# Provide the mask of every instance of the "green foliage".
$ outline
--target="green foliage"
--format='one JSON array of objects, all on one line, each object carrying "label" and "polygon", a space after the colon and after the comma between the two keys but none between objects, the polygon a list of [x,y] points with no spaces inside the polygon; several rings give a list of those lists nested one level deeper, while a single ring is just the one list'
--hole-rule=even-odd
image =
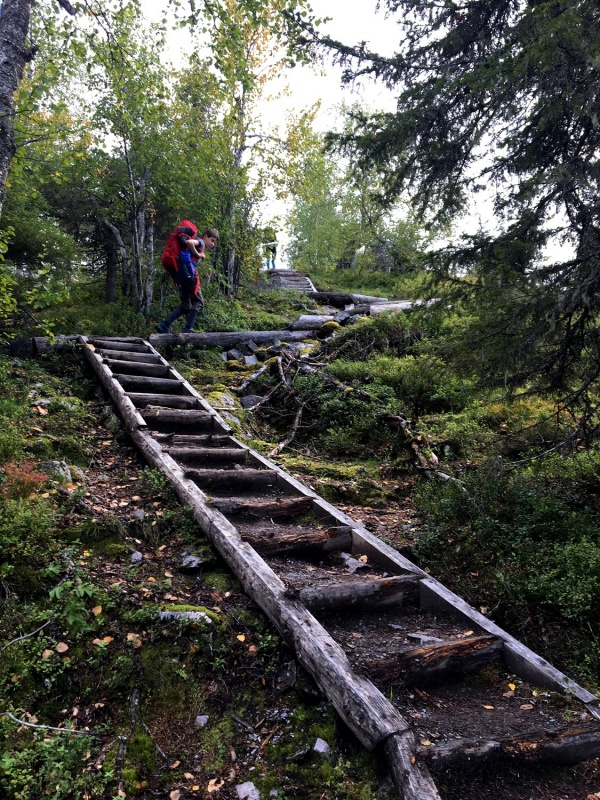
[{"label": "green foliage", "polygon": [[[498,622],[523,625],[542,614],[569,627],[574,637],[587,637],[588,628],[600,612],[600,517],[598,509],[582,509],[580,499],[570,491],[569,485],[521,475],[502,475],[494,463],[461,477],[461,484],[450,482],[432,482],[420,488],[416,504],[426,519],[424,532],[420,535],[415,548],[421,563],[433,569],[442,580],[462,582],[460,592],[477,605],[494,605]],[[470,577],[465,576],[464,563],[469,564]],[[573,655],[565,652],[560,655],[568,661]]]},{"label": "green foliage", "polygon": [[10,583],[19,590],[35,591],[38,586],[38,578],[36,572],[36,565],[47,563],[58,551],[55,526],[55,512],[48,500],[41,497],[9,499],[0,494],[0,551],[3,557],[12,567]]},{"label": "green foliage", "polygon": [[463,408],[472,396],[472,383],[458,377],[437,357],[425,355],[421,356],[406,355],[402,359],[388,356],[377,356],[365,361],[347,361],[339,359],[328,366],[328,372],[345,382],[351,382],[363,386],[368,385],[370,390],[378,384],[392,388],[405,413],[414,417],[443,410],[453,411]]},{"label": "green foliage", "polygon": [[[41,731],[26,735],[22,734],[9,749],[4,752],[0,759],[0,786],[7,800],[38,800],[44,796],[52,800],[71,800],[75,797],[103,798],[112,780],[112,776],[101,771],[89,771],[86,767],[89,751],[96,748],[96,741],[90,737],[61,735],[47,736]],[[7,722],[0,722],[0,733],[7,734]]]}]

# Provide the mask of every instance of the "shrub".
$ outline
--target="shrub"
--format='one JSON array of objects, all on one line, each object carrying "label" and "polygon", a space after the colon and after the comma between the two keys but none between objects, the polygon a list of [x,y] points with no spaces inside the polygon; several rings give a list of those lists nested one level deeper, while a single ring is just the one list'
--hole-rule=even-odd
[{"label": "shrub", "polygon": [[0,493],[9,499],[16,499],[29,497],[29,495],[42,485],[49,478],[46,474],[36,470],[30,462],[25,462],[21,464],[17,464],[13,462],[9,462],[3,465],[4,477],[4,484],[0,486]]}]

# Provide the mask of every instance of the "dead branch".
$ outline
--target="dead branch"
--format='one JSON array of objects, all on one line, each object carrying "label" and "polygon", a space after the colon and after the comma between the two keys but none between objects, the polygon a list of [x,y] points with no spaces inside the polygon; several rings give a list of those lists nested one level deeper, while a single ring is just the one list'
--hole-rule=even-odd
[{"label": "dead branch", "polygon": [[290,434],[270,452],[268,457],[273,457],[279,455],[283,449],[293,441],[301,424],[303,412],[306,402],[303,402],[297,412]]}]

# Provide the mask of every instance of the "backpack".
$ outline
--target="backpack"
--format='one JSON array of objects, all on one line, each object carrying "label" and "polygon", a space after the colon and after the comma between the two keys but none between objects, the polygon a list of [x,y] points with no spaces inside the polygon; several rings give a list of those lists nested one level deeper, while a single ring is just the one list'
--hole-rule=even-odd
[{"label": "backpack", "polygon": [[198,229],[191,221],[183,219],[168,237],[165,248],[161,256],[161,263],[174,282],[179,284],[179,257],[183,249],[180,239],[182,234],[190,238],[197,238]]}]

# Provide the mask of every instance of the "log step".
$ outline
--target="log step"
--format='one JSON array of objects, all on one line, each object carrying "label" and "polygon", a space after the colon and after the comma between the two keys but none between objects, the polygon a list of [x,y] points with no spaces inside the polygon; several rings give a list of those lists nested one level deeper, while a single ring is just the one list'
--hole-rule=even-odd
[{"label": "log step", "polygon": [[165,435],[176,435],[172,432],[173,426],[185,430],[192,428],[201,431],[221,430],[212,413],[206,411],[193,408],[187,410],[180,408],[167,408],[158,403],[142,408],[140,413],[150,428],[159,433],[167,428]]},{"label": "log step", "polygon": [[277,485],[278,476],[276,471],[270,470],[244,469],[200,470],[196,469],[184,469],[185,476],[192,479],[202,488],[230,488],[237,490],[245,488],[264,489]]},{"label": "log step", "polygon": [[182,410],[187,409],[192,410],[198,408],[199,404],[198,398],[190,395],[183,395],[155,394],[126,391],[126,395],[131,399],[136,408],[145,408],[148,406],[160,406],[169,408]]},{"label": "log step", "polygon": [[292,531],[278,530],[274,527],[241,530],[240,534],[243,541],[247,542],[260,554],[266,556],[278,556],[296,554],[317,556],[351,548],[352,539],[351,530],[347,525],[323,530],[296,528]]},{"label": "log step", "polygon": [[417,746],[418,757],[436,766],[464,765],[491,760],[520,760],[532,763],[549,763],[565,765],[574,765],[586,760],[594,759],[600,757],[600,730],[595,722],[549,730],[539,730],[500,739],[476,740],[461,739],[440,743],[432,743],[429,747]]},{"label": "log step", "polygon": [[418,593],[420,578],[414,574],[373,580],[368,578],[360,582],[346,582],[327,585],[305,587],[298,590],[293,588],[287,590],[285,595],[299,600],[311,611],[332,611],[381,607],[392,605],[402,605],[409,597],[414,598]]},{"label": "log step", "polygon": [[249,454],[248,450],[240,448],[222,448],[176,447],[162,447],[174,459],[184,464],[193,464],[197,465],[212,464],[219,462],[226,464],[244,463],[249,460]]},{"label": "log step", "polygon": [[[109,339],[88,338],[88,342],[94,345],[95,348],[102,348],[114,351],[120,351],[132,353],[151,353],[149,346],[143,343],[139,344]],[[143,340],[138,341],[143,342]]]},{"label": "log step", "polygon": [[[165,449],[169,447],[186,449],[201,448],[234,448],[240,450],[247,451],[244,447],[229,436],[221,434],[189,434],[161,433],[153,431],[152,434],[153,438],[162,445]],[[212,415],[208,416],[213,419]]]},{"label": "log step", "polygon": [[158,363],[147,363],[132,361],[127,361],[110,358],[105,358],[104,363],[115,373],[130,375],[140,375],[150,377],[154,377],[165,378],[171,374],[171,370],[168,366]]},{"label": "log step", "polygon": [[151,392],[155,394],[176,395],[184,393],[185,387],[181,381],[174,379],[170,379],[155,377],[148,377],[133,375],[128,375],[117,373],[113,373],[115,379],[119,381],[126,391]]},{"label": "log step", "polygon": [[292,517],[309,512],[313,507],[313,500],[309,497],[301,497],[255,498],[226,497],[228,498],[213,498],[210,504],[224,514],[236,517],[260,519],[269,518],[274,519]]},{"label": "log step", "polygon": [[502,659],[503,641],[493,636],[485,635],[450,640],[439,644],[434,644],[408,649],[389,657],[361,665],[361,669],[367,669],[368,674],[374,681],[397,687],[446,680],[450,677],[472,672],[492,663],[498,662]]},{"label": "log step", "polygon": [[102,348],[95,345],[94,346],[95,351],[104,358],[111,358],[116,359],[128,364],[129,362],[155,364],[161,364],[162,362],[160,356],[153,353],[148,353],[126,352]]}]

